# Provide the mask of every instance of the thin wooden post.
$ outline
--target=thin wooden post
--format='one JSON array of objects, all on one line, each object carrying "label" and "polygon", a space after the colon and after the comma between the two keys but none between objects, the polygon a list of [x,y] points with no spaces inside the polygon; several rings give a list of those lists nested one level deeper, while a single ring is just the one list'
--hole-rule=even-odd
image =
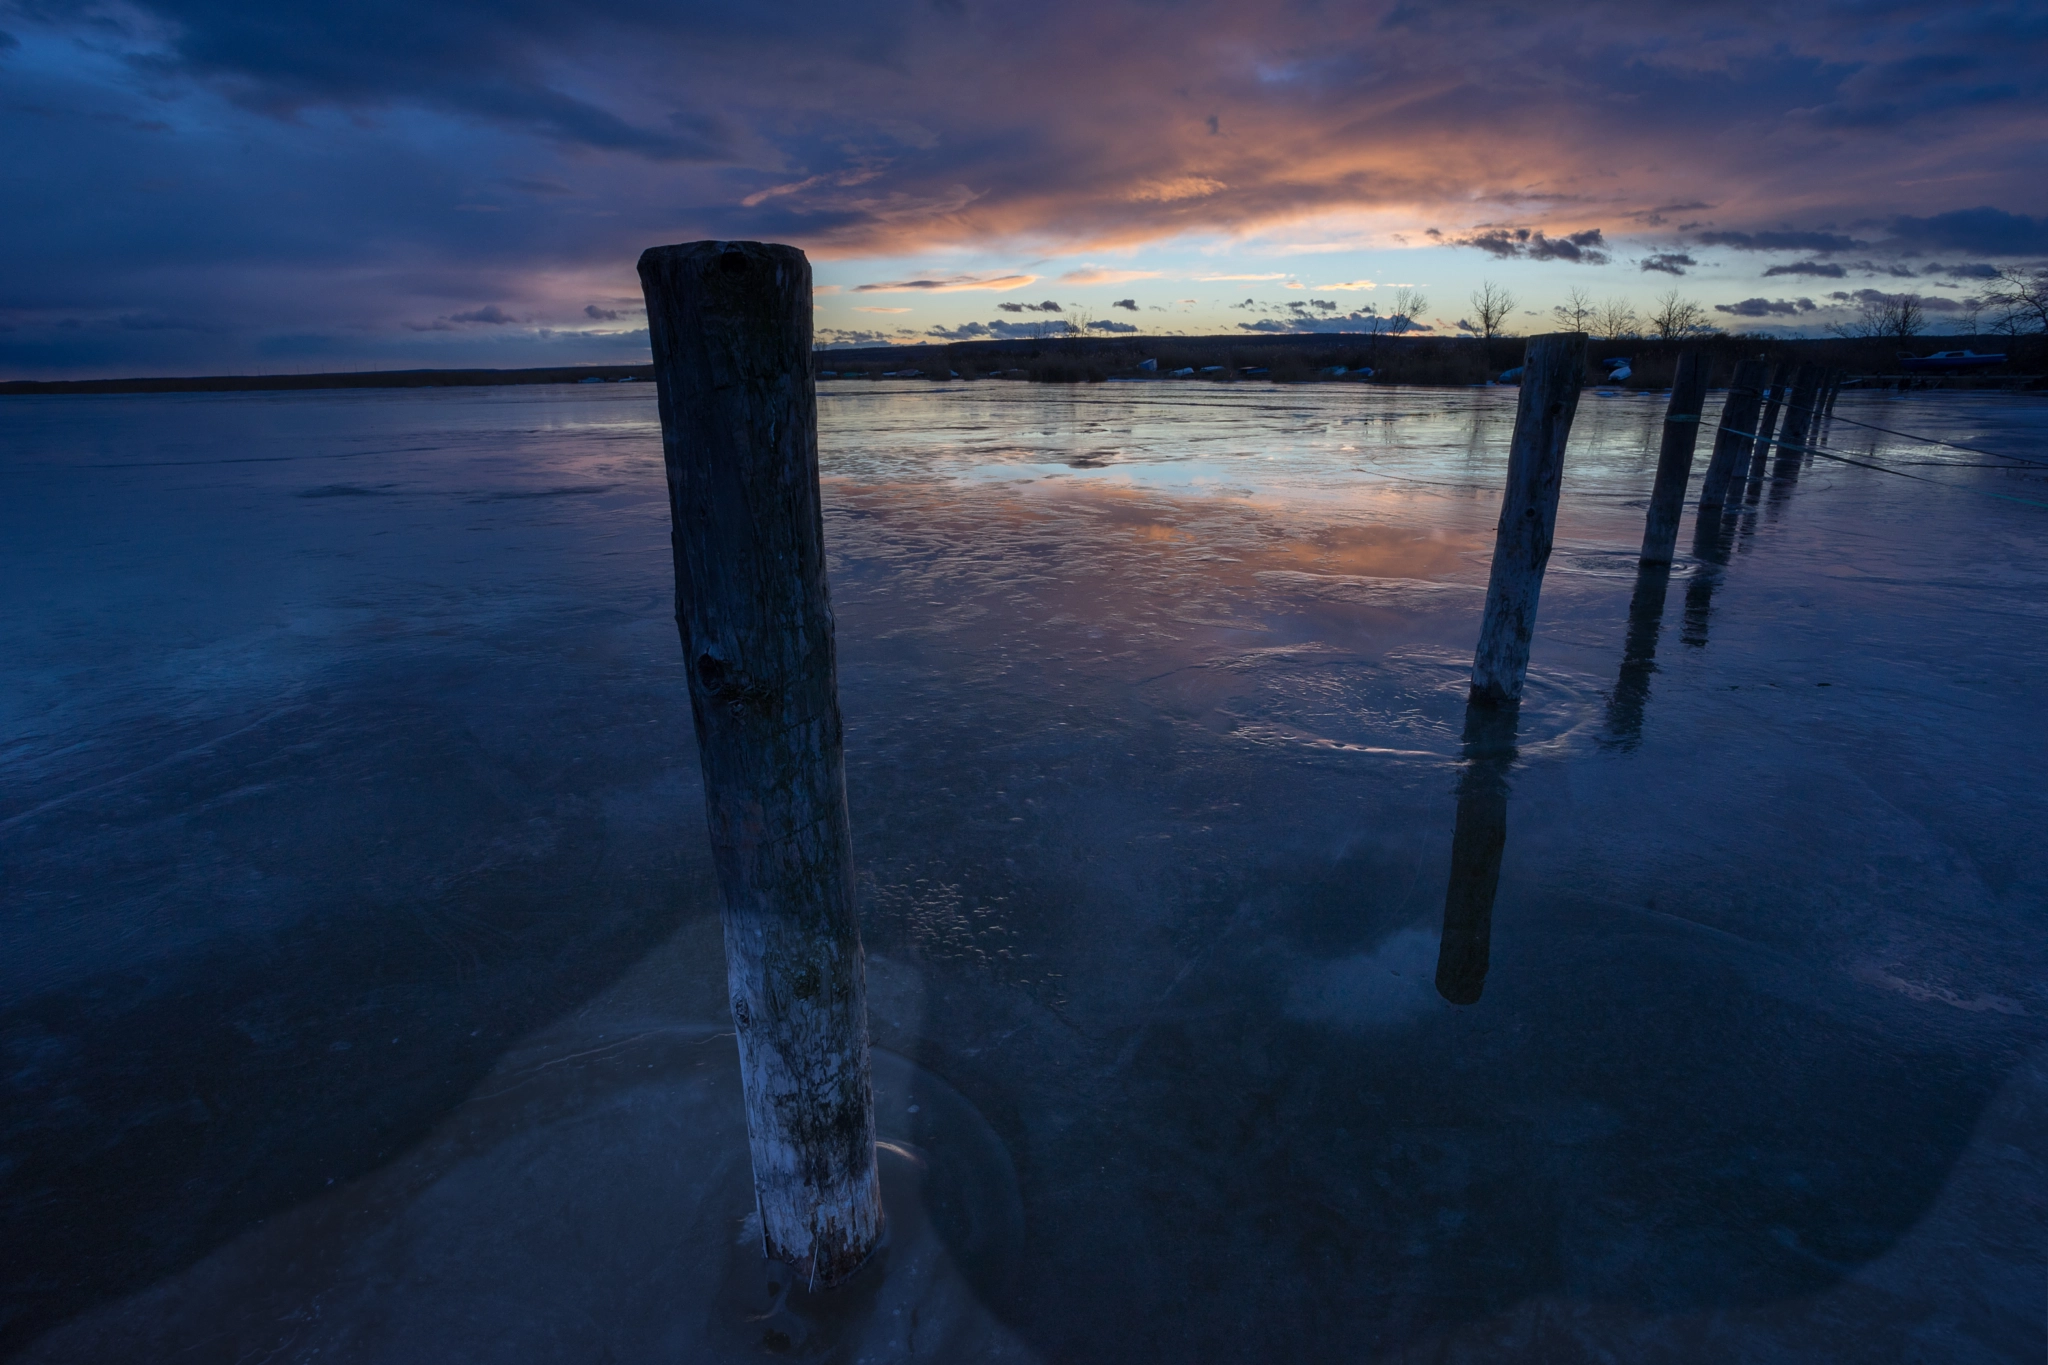
[{"label": "thin wooden post", "polygon": [[1756,437],[1749,468],[1749,480],[1756,481],[1763,477],[1769,450],[1786,394],[1787,385],[1794,366],[1788,361],[1781,361],[1776,367],[1771,377],[1767,402],[1756,428]]},{"label": "thin wooden post", "polygon": [[856,919],[832,613],[828,592],[818,477],[815,390],[811,374],[813,276],[803,252],[789,246],[710,241],[648,249],[638,261],[648,312],[671,506],[677,606],[723,910],[730,1001],[736,1032],[764,1252],[820,1285],[838,1284],[862,1266],[877,1245],[881,1225],[862,953]]},{"label": "thin wooden post", "polygon": [[1846,377],[1845,372],[1835,371],[1832,377],[1824,405],[1824,415],[1831,417],[1834,411],[1836,400],[1843,388]]},{"label": "thin wooden post", "polygon": [[1505,841],[1510,771],[1517,756],[1516,743],[1519,708],[1517,704],[1496,705],[1475,697],[1468,704],[1463,740],[1466,765],[1460,780],[1452,859],[1435,981],[1439,994],[1452,1003],[1464,1005],[1479,1001],[1489,967],[1491,923]]},{"label": "thin wooden post", "polygon": [[1686,351],[1678,359],[1663,428],[1658,467],[1656,471],[1640,558],[1643,563],[1669,563],[1672,559],[1681,518],[1706,391],[1708,362],[1698,351]]},{"label": "thin wooden post", "polygon": [[1783,431],[1779,440],[1781,450],[1790,445],[1794,456],[1803,458],[1816,424],[1820,396],[1827,372],[1819,366],[1804,366],[1797,378],[1790,397]]},{"label": "thin wooden post", "polygon": [[1715,446],[1700,492],[1698,517],[1703,522],[1710,517],[1719,518],[1726,500],[1727,492],[1738,464],[1744,465],[1756,433],[1755,423],[1758,416],[1767,370],[1762,360],[1746,360],[1738,363],[1724,404]]},{"label": "thin wooden post", "polygon": [[1564,451],[1576,409],[1585,365],[1587,335],[1574,332],[1535,337],[1526,346],[1516,419],[1482,625],[1471,678],[1471,697],[1490,704],[1519,700],[1524,683],[1544,572],[1552,547]]}]

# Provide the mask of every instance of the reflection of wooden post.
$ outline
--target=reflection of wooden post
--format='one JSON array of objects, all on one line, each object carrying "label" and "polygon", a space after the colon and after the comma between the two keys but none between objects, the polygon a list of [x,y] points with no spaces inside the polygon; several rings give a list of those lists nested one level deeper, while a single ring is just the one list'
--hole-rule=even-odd
[{"label": "reflection of wooden post", "polygon": [[1714,450],[1700,491],[1698,516],[1703,523],[1710,516],[1719,518],[1738,464],[1744,464],[1756,432],[1755,427],[1767,372],[1764,362],[1756,359],[1738,363],[1725,400]]},{"label": "reflection of wooden post", "polygon": [[1495,703],[1519,699],[1525,678],[1543,576],[1552,545],[1564,450],[1573,420],[1585,366],[1586,336],[1582,333],[1561,333],[1532,338],[1525,351],[1516,419],[1480,637],[1471,678],[1471,696]]},{"label": "reflection of wooden post", "polygon": [[1660,451],[1640,558],[1644,563],[1669,563],[1673,555],[1705,397],[1708,364],[1698,351],[1687,351],[1678,359],[1664,424]]},{"label": "reflection of wooden post", "polygon": [[1509,773],[1515,760],[1518,704],[1497,705],[1476,697],[1468,705],[1463,741],[1466,766],[1460,781],[1451,870],[1435,982],[1440,995],[1454,1004],[1474,1004],[1481,996],[1490,961],[1490,928],[1505,841]]},{"label": "reflection of wooden post", "polygon": [[1629,607],[1623,661],[1607,712],[1608,743],[1623,749],[1633,749],[1639,741],[1652,676],[1656,670],[1655,657],[1671,572],[1669,562],[1641,561]]},{"label": "reflection of wooden post", "polygon": [[648,310],[671,506],[677,601],[714,855],[724,898],[723,926],[764,1252],[827,1286],[853,1274],[876,1248],[880,1225],[862,953],[856,923],[832,614],[828,596],[819,491],[809,263],[796,248],[748,242],[702,242],[649,249],[638,262]]}]

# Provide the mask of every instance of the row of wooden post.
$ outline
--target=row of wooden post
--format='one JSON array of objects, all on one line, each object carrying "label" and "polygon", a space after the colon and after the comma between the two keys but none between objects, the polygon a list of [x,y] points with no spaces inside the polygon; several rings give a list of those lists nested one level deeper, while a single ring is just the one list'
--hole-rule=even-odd
[{"label": "row of wooden post", "polygon": [[[1528,344],[1484,614],[1471,677],[1452,856],[1436,979],[1438,992],[1455,1004],[1473,1004],[1482,994],[1489,961],[1491,919],[1506,835],[1508,776],[1517,755],[1518,713],[1562,481],[1563,455],[1583,378],[1586,336],[1572,333],[1537,337]],[[1755,359],[1738,361],[1726,395],[1697,506],[1695,553],[1712,564],[1722,558],[1724,516],[1740,482],[1760,482],[1773,444],[1789,462],[1775,477],[1792,478],[1840,390],[1843,376],[1816,365],[1781,362],[1774,371]],[[1680,354],[1667,405],[1629,618],[1629,636],[1612,710],[1627,733],[1638,729],[1707,390],[1707,358],[1697,351]]]},{"label": "row of wooden post", "polygon": [[[855,908],[832,612],[826,578],[811,359],[812,272],[802,252],[786,246],[716,241],[649,249],[638,263],[648,310],[671,508],[676,602],[722,904],[727,967],[764,1252],[823,1286],[845,1281],[867,1261],[882,1237],[862,953]],[[1476,1002],[1485,980],[1518,716],[1561,488],[1563,459],[1585,369],[1587,337],[1569,332],[1528,342],[1464,734],[1465,759],[1437,984],[1448,1000]],[[1734,373],[1701,493],[1699,525],[1717,525],[1738,476],[1760,479],[1770,446],[1802,454],[1840,381],[1809,365],[1769,375],[1760,361],[1742,361]],[[1640,560],[1659,573],[1654,599],[1660,613],[1709,377],[1698,353],[1681,356],[1666,412]]]}]

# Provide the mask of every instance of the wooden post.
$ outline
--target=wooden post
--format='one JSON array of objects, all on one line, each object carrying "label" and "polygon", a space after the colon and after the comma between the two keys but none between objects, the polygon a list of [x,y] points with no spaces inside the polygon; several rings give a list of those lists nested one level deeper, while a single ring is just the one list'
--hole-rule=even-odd
[{"label": "wooden post", "polygon": [[1494,704],[1519,700],[1523,688],[1544,572],[1551,552],[1563,457],[1583,378],[1587,337],[1577,332],[1538,336],[1527,343],[1507,475],[1481,631],[1471,678],[1471,697]]},{"label": "wooden post", "polygon": [[1823,415],[1831,417],[1835,407],[1836,400],[1843,387],[1846,376],[1845,372],[1837,371],[1832,375],[1831,381],[1824,404]]},{"label": "wooden post", "polygon": [[[1818,365],[1802,366],[1795,380],[1779,440],[1781,455],[1790,457],[1794,471],[1803,457],[1815,424],[1817,401],[1826,373]],[[1779,461],[1781,473],[1785,459]]]},{"label": "wooden post", "polygon": [[1466,766],[1460,780],[1452,859],[1435,983],[1440,994],[1453,1004],[1472,1004],[1480,1000],[1490,961],[1490,929],[1506,835],[1508,776],[1517,755],[1518,704],[1497,705],[1475,696],[1469,703],[1463,738]]},{"label": "wooden post", "polygon": [[1669,563],[1672,559],[1690,474],[1705,395],[1708,363],[1698,351],[1686,351],[1678,359],[1663,429],[1659,460],[1655,476],[1640,559],[1645,563]]},{"label": "wooden post", "polygon": [[1761,359],[1738,362],[1724,405],[1715,446],[1700,492],[1698,516],[1703,524],[1709,517],[1719,518],[1738,463],[1744,465],[1756,432],[1755,423],[1758,416],[1767,370]]},{"label": "wooden post", "polygon": [[1789,377],[1793,369],[1791,362],[1781,360],[1771,376],[1767,403],[1755,429],[1756,437],[1749,469],[1749,479],[1754,482],[1762,478],[1773,436],[1784,401]]},{"label": "wooden post", "polygon": [[648,249],[638,261],[649,318],[670,499],[677,607],[723,909],[727,964],[764,1251],[821,1286],[842,1282],[868,1259],[881,1233],[862,950],[858,935],[831,608],[828,594],[818,476],[810,266],[797,248],[750,242],[701,242]]}]

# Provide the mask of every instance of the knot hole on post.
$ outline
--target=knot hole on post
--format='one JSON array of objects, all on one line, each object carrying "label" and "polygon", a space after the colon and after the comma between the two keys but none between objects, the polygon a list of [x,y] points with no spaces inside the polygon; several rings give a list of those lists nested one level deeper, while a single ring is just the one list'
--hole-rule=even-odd
[{"label": "knot hole on post", "polygon": [[696,663],[696,670],[699,682],[706,691],[716,693],[728,676],[725,663],[712,654],[707,652],[700,655]]}]

